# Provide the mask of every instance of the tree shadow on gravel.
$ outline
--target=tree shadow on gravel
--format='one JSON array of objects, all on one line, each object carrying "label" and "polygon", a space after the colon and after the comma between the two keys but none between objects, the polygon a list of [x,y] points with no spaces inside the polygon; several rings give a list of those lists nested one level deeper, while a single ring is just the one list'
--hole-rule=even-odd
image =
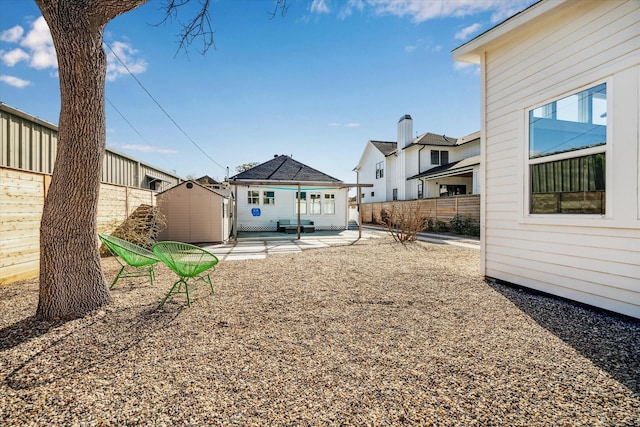
[{"label": "tree shadow on gravel", "polygon": [[[113,360],[112,364],[126,359],[130,352],[152,337],[162,333],[181,313],[183,309],[156,311],[155,305],[142,309],[138,307],[119,310],[105,315],[93,317],[85,324],[70,328],[68,332],[59,330],[60,336],[54,336],[37,351],[24,361],[5,374],[4,384],[15,390],[32,389],[64,379],[80,376]],[[10,341],[15,345],[46,334],[51,328],[40,327],[34,320],[25,319],[25,326],[32,326],[25,329],[15,325],[3,329],[13,328]],[[79,323],[87,319],[78,319]],[[24,351],[29,352],[28,348]]]},{"label": "tree shadow on gravel", "polygon": [[595,365],[609,373],[612,377],[632,391],[636,396],[640,396],[640,321],[561,298],[510,285],[488,281],[489,285],[508,299],[540,325],[568,344],[583,356],[592,361]]},{"label": "tree shadow on gravel", "polygon": [[13,324],[0,329],[0,351],[10,349],[21,344],[43,335],[50,331],[63,325],[66,321],[63,320],[55,322],[50,322],[37,320],[35,316],[30,316]]}]

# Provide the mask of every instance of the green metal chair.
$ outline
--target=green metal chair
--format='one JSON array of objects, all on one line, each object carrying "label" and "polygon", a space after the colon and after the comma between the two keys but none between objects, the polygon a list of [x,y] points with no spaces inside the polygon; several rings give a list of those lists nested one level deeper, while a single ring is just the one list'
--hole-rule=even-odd
[{"label": "green metal chair", "polygon": [[179,280],[174,284],[158,307],[162,307],[171,294],[180,293],[185,293],[188,307],[190,307],[190,291],[195,291],[195,288],[190,289],[188,282],[189,279],[199,280],[210,287],[211,294],[214,294],[214,288],[210,278],[208,270],[212,269],[219,261],[215,255],[206,250],[196,246],[184,243],[166,241],[168,242],[158,242],[153,247],[154,254],[159,258],[175,273],[179,276]]},{"label": "green metal chair", "polygon": [[154,255],[154,253],[146,249],[124,240],[113,236],[103,234],[99,234],[99,238],[114,256],[121,266],[120,270],[111,284],[110,289],[114,287],[116,283],[120,278],[127,277],[140,277],[149,276],[152,286],[155,279],[154,264],[160,262],[160,258]]}]

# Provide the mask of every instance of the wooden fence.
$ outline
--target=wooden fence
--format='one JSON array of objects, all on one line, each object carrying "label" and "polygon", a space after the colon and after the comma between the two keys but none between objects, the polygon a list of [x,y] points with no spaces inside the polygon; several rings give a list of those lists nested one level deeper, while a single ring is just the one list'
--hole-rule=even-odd
[{"label": "wooden fence", "polygon": [[[44,201],[51,179],[51,175],[0,167],[0,284],[10,283],[19,280],[37,276],[39,272],[39,230]],[[155,205],[155,198],[152,191],[138,188],[133,188],[103,183],[101,187],[98,208],[98,231],[109,232],[122,222],[141,204]]]},{"label": "wooden fence", "polygon": [[417,211],[426,218],[430,218],[436,221],[450,222],[457,215],[466,218],[471,218],[480,221],[480,194],[469,195],[401,201],[383,202],[367,203],[361,204],[362,218],[363,223],[378,223],[381,219],[381,213],[383,209],[388,213],[392,212],[394,208],[400,212],[411,210]]}]

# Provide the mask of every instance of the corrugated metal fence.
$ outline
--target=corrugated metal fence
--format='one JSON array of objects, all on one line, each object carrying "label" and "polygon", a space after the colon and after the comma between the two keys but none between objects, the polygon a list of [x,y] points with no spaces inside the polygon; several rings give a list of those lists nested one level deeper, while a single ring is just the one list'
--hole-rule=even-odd
[{"label": "corrugated metal fence", "polygon": [[[0,284],[37,276],[39,269],[39,230],[45,196],[51,179],[50,175],[0,167]],[[98,231],[103,232],[110,232],[127,218],[141,204],[155,205],[155,198],[152,191],[148,190],[102,183],[98,207]]]},{"label": "corrugated metal fence", "polygon": [[[52,173],[57,152],[58,135],[57,126],[0,103],[0,167],[5,167],[48,174]],[[118,185],[163,191],[181,182],[180,178],[175,175],[139,161],[126,155],[107,148],[104,155],[102,173],[102,181],[113,184]]]}]

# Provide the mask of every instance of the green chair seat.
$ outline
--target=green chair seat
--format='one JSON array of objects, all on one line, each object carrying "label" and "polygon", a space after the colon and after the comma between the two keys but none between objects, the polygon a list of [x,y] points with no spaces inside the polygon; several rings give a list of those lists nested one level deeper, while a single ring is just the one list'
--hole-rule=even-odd
[{"label": "green chair seat", "polygon": [[125,277],[140,277],[149,276],[152,286],[155,276],[153,264],[160,262],[160,258],[154,255],[154,253],[144,248],[122,239],[112,236],[104,234],[99,234],[99,238],[114,256],[121,266],[120,270],[109,288],[113,288],[119,279]]},{"label": "green chair seat", "polygon": [[179,276],[179,280],[175,282],[161,303],[159,307],[162,307],[171,294],[180,293],[185,293],[188,307],[190,307],[190,290],[189,279],[199,280],[210,287],[211,294],[214,294],[214,288],[210,278],[208,270],[214,269],[215,265],[219,262],[218,258],[213,254],[206,250],[196,246],[184,243],[166,241],[168,242],[158,242],[153,247],[153,253],[175,273]]}]

